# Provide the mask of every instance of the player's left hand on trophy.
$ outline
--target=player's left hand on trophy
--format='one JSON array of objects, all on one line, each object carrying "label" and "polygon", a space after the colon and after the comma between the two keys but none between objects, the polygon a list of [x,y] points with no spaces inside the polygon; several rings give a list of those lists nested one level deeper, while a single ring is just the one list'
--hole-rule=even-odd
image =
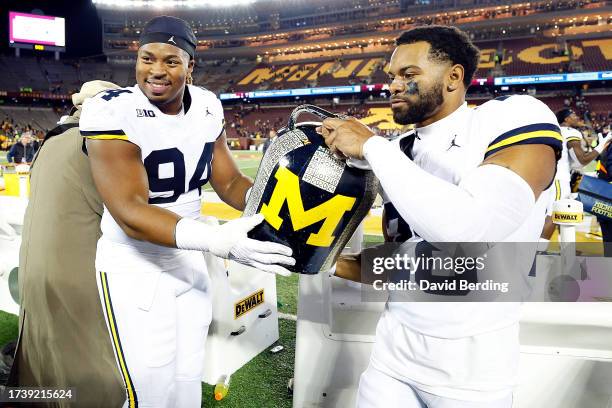
[{"label": "player's left hand on trophy", "polygon": [[324,120],[320,129],[321,134],[324,138],[325,142],[333,153],[342,155],[346,157],[358,159],[363,159],[363,146],[368,139],[376,135],[373,131],[353,117],[347,119],[329,118]]},{"label": "player's left hand on trophy", "polygon": [[252,216],[236,219],[217,226],[210,226],[198,221],[183,217],[176,225],[176,243],[178,248],[189,249],[196,248],[203,251],[208,251],[221,258],[233,260],[240,263],[254,267],[265,272],[274,273],[284,276],[288,276],[292,273],[281,265],[295,265],[295,259],[291,257],[292,253],[292,248],[277,243],[260,241],[249,238],[246,234],[265,219],[260,213]]}]

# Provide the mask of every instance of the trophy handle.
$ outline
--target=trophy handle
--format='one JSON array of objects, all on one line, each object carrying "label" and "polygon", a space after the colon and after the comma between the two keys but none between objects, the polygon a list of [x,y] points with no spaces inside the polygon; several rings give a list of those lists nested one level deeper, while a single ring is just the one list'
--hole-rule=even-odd
[{"label": "trophy handle", "polygon": [[331,118],[335,118],[346,119],[346,115],[342,115],[331,112],[317,106],[309,104],[304,104],[299,106],[293,110],[288,121],[287,128],[289,130],[294,130],[296,121],[298,116],[303,113],[310,113],[322,119]]}]

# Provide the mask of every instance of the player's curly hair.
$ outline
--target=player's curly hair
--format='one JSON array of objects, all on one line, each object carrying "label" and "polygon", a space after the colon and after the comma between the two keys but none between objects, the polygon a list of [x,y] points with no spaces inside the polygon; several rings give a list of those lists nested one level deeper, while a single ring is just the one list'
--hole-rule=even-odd
[{"label": "player's curly hair", "polygon": [[429,43],[431,47],[430,52],[430,57],[436,60],[462,65],[464,69],[464,78],[463,80],[466,90],[470,85],[479,61],[480,51],[471,41],[466,33],[455,27],[449,26],[430,25],[426,26],[420,26],[404,32],[396,39],[396,45],[410,44],[422,41]]}]

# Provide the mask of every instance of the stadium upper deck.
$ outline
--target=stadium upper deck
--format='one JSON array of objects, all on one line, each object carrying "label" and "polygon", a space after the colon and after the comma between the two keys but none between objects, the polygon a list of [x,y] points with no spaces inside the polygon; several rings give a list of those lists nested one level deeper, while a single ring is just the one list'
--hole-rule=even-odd
[{"label": "stadium upper deck", "polygon": [[[343,0],[335,2],[333,9],[323,0],[307,1],[290,0],[282,2],[269,0],[249,7],[235,7],[224,9],[173,8],[172,13],[189,21],[195,30],[199,41],[198,54],[203,57],[246,57],[259,55],[270,60],[287,59],[288,55],[321,49],[331,51],[353,45],[362,50],[376,43],[374,36],[382,36],[391,41],[402,31],[418,24],[452,24],[464,29],[476,40],[542,35],[577,35],[582,33],[609,32],[612,19],[612,7],[609,1],[595,0],[577,1],[540,1],[532,2],[484,0],[428,0],[426,5],[423,1],[387,0]],[[98,4],[98,11],[103,21],[104,51],[113,58],[129,55],[137,48],[137,39],[142,25],[159,9],[110,9]]]},{"label": "stadium upper deck", "polygon": [[[529,38],[516,40],[499,40],[475,43],[481,50],[481,58],[476,77],[489,77],[495,75],[522,75],[545,74],[564,72],[584,72],[606,70],[612,66],[612,37],[610,38],[594,38],[582,40],[542,39]],[[261,63],[241,78],[226,88],[235,91],[246,91],[256,89],[276,89],[355,84],[386,83],[387,59],[394,46],[389,44],[380,46],[379,55],[365,56],[347,56],[320,58],[307,61],[281,64]]]},{"label": "stadium upper deck", "polygon": [[[355,53],[345,49],[343,54],[328,52],[304,53],[300,61],[258,62],[254,59],[248,60],[209,60],[203,57],[199,57],[194,76],[195,83],[208,88],[215,92],[241,92],[254,90],[373,84],[387,82],[386,68],[393,44],[380,44],[370,47],[376,51]],[[585,72],[610,70],[612,66],[612,37],[601,37],[594,35],[582,39],[546,38],[528,38],[509,40],[477,41],[476,45],[481,49],[481,57],[476,77],[481,78],[496,76],[546,74],[565,72]],[[124,64],[108,64],[78,61],[57,61],[24,57],[18,58],[5,56],[0,58],[0,68],[4,69],[0,80],[0,91],[22,91],[26,89],[64,94],[78,88],[82,82],[94,79],[109,80],[124,86],[135,84],[133,58],[124,60]]]}]

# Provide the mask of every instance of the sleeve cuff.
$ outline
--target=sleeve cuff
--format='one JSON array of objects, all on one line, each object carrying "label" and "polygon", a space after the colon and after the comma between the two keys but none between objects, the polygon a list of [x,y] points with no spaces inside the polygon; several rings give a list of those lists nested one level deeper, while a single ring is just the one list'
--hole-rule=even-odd
[{"label": "sleeve cuff", "polygon": [[385,152],[391,145],[390,141],[380,136],[373,136],[366,141],[363,146],[363,155],[366,160],[371,164],[370,160],[374,159]]}]

